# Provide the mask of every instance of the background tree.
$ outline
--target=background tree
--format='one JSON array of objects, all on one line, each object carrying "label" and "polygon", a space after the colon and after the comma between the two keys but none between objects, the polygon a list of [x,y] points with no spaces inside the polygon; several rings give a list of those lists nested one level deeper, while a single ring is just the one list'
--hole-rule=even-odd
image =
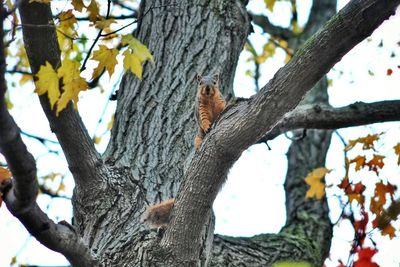
[{"label": "background tree", "polygon": [[[341,57],[366,37],[396,10],[399,1],[352,1],[335,17],[336,1],[314,1],[306,28],[299,32],[294,11],[290,29],[275,26],[264,16],[253,16],[253,21],[274,37],[271,41],[282,45],[293,57],[286,66],[278,71],[272,80],[250,99],[232,102],[208,135],[198,152],[194,153],[193,142],[195,125],[192,113],[195,94],[195,77],[197,73],[220,73],[224,95],[231,93],[236,64],[251,29],[245,1],[206,3],[202,1],[174,4],[157,1],[142,1],[137,15],[139,21],[134,35],[153,53],[154,64],[145,63],[141,81],[128,72],[121,81],[114,124],[109,145],[103,156],[98,153],[70,99],[76,103],[75,95],[88,85],[81,85],[79,74],[70,79],[69,72],[63,69],[65,57],[60,50],[49,4],[25,1],[18,2],[25,46],[32,73],[38,76],[37,89],[44,112],[63,149],[70,170],[75,180],[73,203],[74,221],[72,226],[64,221],[55,224],[36,204],[37,187],[35,162],[21,140],[18,128],[7,111],[5,97],[6,86],[4,78],[5,62],[3,55],[0,107],[0,149],[14,178],[2,182],[2,197],[7,207],[42,244],[61,253],[75,266],[130,266],[149,265],[174,266],[211,265],[215,266],[268,265],[284,260],[309,262],[314,266],[321,266],[328,255],[332,230],[326,199],[304,199],[308,187],[302,180],[312,170],[323,165],[331,136],[331,129],[399,119],[399,103],[395,101],[366,104],[360,103],[339,109],[329,107],[326,91],[327,81],[324,76]],[[279,234],[240,238],[213,235],[213,217],[209,209],[226,178],[228,171],[243,151],[253,144],[270,140],[281,133],[302,128],[323,130],[307,130],[307,135],[293,142],[288,154],[288,171],[285,184],[287,213],[287,223]],[[154,231],[148,231],[138,220],[148,205],[171,197],[177,197],[169,227],[161,237]],[[61,75],[64,93],[69,91],[65,84],[74,81],[82,86],[64,101],[52,99],[51,84],[57,85]],[[99,38],[106,27],[96,24],[110,19],[109,7],[106,16],[96,15],[95,0],[85,7],[99,30]],[[40,69],[45,63],[57,82],[44,84]],[[140,77],[142,72],[127,62],[126,67]],[[134,52],[136,48],[129,40],[121,42]],[[330,17],[331,19],[317,35],[312,36]],[[81,1],[72,1],[77,11]],[[80,69],[85,70],[85,58]],[[61,103],[69,104],[63,109]],[[3,7],[2,14],[8,15]]]}]

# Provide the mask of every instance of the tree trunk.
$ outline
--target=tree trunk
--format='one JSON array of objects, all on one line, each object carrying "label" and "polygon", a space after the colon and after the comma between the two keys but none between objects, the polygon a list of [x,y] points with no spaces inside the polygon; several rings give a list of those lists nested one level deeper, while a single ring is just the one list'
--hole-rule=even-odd
[{"label": "tree trunk", "polygon": [[[194,153],[193,141],[197,130],[194,118],[194,105],[197,86],[196,75],[219,73],[221,82],[220,86],[224,95],[231,92],[236,65],[248,33],[249,23],[245,7],[240,1],[226,2],[216,2],[197,1],[179,4],[166,4],[162,1],[142,1],[140,7],[139,24],[135,34],[150,50],[154,56],[155,64],[146,63],[142,82],[128,72],[123,79],[118,92],[118,102],[115,120],[110,143],[104,155],[105,163],[109,167],[104,179],[90,199],[76,190],[74,200],[74,211],[75,221],[90,246],[100,258],[100,262],[108,266],[140,266],[152,264],[163,266],[183,266],[175,261],[167,264],[163,253],[154,253],[155,249],[150,243],[157,242],[154,231],[149,238],[144,226],[139,223],[140,216],[148,205],[176,196],[184,172]],[[213,223],[205,225],[204,238],[198,246],[203,246],[202,255],[198,261],[189,264],[205,266],[209,258],[214,227]],[[151,254],[146,247],[152,248]],[[157,264],[157,256],[160,260]]]}]

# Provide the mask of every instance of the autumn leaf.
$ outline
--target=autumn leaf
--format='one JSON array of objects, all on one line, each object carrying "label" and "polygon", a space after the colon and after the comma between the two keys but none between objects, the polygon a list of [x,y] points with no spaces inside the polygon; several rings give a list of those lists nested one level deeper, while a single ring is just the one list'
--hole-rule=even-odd
[{"label": "autumn leaf", "polygon": [[41,66],[37,75],[38,80],[35,83],[36,87],[35,91],[38,95],[42,95],[46,93],[48,93],[48,97],[51,107],[52,108],[57,101],[60,95],[59,83],[59,79],[56,72],[48,61],[46,61],[46,65],[45,66]]},{"label": "autumn leaf", "polygon": [[266,6],[272,13],[276,0],[264,0]]},{"label": "autumn leaf", "polygon": [[373,262],[372,261],[372,257],[377,253],[377,249],[367,248],[361,248],[358,252],[358,260],[354,262],[354,267],[378,267],[380,266]]},{"label": "autumn leaf", "polygon": [[379,174],[378,169],[382,169],[384,165],[383,158],[384,160],[385,156],[379,155],[374,154],[373,158],[366,164],[369,168],[370,171],[374,171],[377,175]]},{"label": "autumn leaf", "polygon": [[77,21],[71,9],[60,13],[59,16],[60,25],[61,29],[65,30],[71,28],[73,28]]},{"label": "autumn leaf", "polygon": [[95,136],[93,139],[94,144],[99,144],[100,143],[102,138],[98,136]]},{"label": "autumn leaf", "polygon": [[16,264],[17,263],[17,259],[16,256],[14,256],[11,258],[10,265]]},{"label": "autumn leaf", "polygon": [[78,95],[80,91],[87,90],[88,86],[85,79],[80,76],[79,67],[80,65],[78,61],[73,61],[67,58],[66,57],[63,61],[61,66],[58,70],[58,77],[63,78],[63,92],[57,104],[57,115],[61,111],[66,107],[70,100],[74,102],[74,108],[77,109],[77,104],[79,100]]},{"label": "autumn leaf", "polygon": [[6,180],[10,179],[12,175],[10,171],[6,168],[2,167],[0,167],[0,183],[1,183]]},{"label": "autumn leaf", "polygon": [[388,235],[390,239],[392,239],[396,236],[395,233],[395,229],[390,223],[389,225],[385,227],[385,228],[381,230],[381,232],[383,236]]},{"label": "autumn leaf", "polygon": [[397,144],[397,145],[393,147],[394,149],[395,154],[399,157],[398,158],[397,164],[400,165],[400,143]]},{"label": "autumn leaf", "polygon": [[124,57],[124,61],[123,63],[125,71],[129,70],[133,73],[140,79],[142,78],[142,63],[149,60],[154,63],[153,57],[147,47],[131,35],[123,35],[121,41],[123,45],[128,45],[128,49],[123,53]]},{"label": "autumn leaf", "polygon": [[373,149],[374,151],[374,142],[378,140],[379,140],[379,136],[382,134],[375,134],[373,135],[367,135],[366,137],[362,137],[354,140],[350,140],[348,144],[345,148],[345,151],[348,151],[352,149],[355,145],[359,143],[363,144],[362,150]]},{"label": "autumn leaf", "polygon": [[22,85],[24,85],[26,82],[31,81],[32,81],[32,75],[24,74],[20,77],[22,78],[19,80],[19,84]]},{"label": "autumn leaf", "polygon": [[114,48],[111,49],[104,45],[99,45],[99,50],[94,51],[93,53],[92,60],[98,61],[99,62],[98,66],[94,69],[93,73],[92,78],[93,79],[99,76],[105,67],[108,72],[110,77],[111,77],[114,71],[115,66],[118,62],[117,63],[116,57],[118,54],[118,50]]},{"label": "autumn leaf", "polygon": [[122,54],[124,55],[124,59],[123,64],[125,71],[129,70],[134,74],[140,79],[142,79],[142,66],[138,58],[138,57],[133,54],[128,50],[127,50]]},{"label": "autumn leaf", "polygon": [[122,41],[123,45],[127,44],[130,49],[132,50],[132,54],[133,54],[139,58],[140,63],[147,61],[145,60],[149,60],[154,63],[154,61],[153,57],[147,47],[144,45],[138,40],[131,35],[129,34],[127,35],[122,36]]},{"label": "autumn leaf", "polygon": [[11,110],[14,106],[10,98],[9,91],[6,91],[5,96],[5,101],[7,110]]},{"label": "autumn leaf", "polygon": [[95,28],[100,29],[104,29],[109,28],[112,23],[116,23],[116,20],[114,19],[109,19],[101,18],[101,19],[96,21],[94,24]]},{"label": "autumn leaf", "polygon": [[368,225],[369,218],[368,213],[363,210],[362,209],[361,214],[362,218],[359,220],[354,221],[353,225],[354,227],[354,229],[357,233],[362,235],[365,234],[367,223]]},{"label": "autumn leaf", "polygon": [[72,0],[72,4],[74,8],[74,10],[81,12],[82,12],[82,10],[85,6],[82,0]]},{"label": "autumn leaf", "polygon": [[365,166],[365,162],[366,160],[365,156],[362,156],[358,155],[357,157],[352,160],[351,159],[349,163],[356,163],[356,165],[355,170],[358,171],[363,167]]},{"label": "autumn leaf", "polygon": [[[12,174],[11,173],[7,168],[1,167],[0,168],[0,184],[5,181],[11,178]],[[1,208],[2,200],[2,194],[0,191],[0,206]]]},{"label": "autumn leaf", "polygon": [[115,114],[113,114],[110,120],[107,125],[107,130],[111,130],[113,126],[115,117]]},{"label": "autumn leaf", "polygon": [[95,0],[92,0],[87,8],[87,10],[89,13],[89,20],[93,22],[97,21],[100,16],[99,13],[99,9],[98,5]]},{"label": "autumn leaf", "polygon": [[306,198],[310,198],[314,197],[317,199],[322,199],[322,198],[325,194],[325,184],[321,182],[321,179],[325,177],[326,174],[330,172],[331,171],[324,167],[320,167],[320,168],[315,169],[311,172],[305,177],[305,181],[310,187],[306,194]]},{"label": "autumn leaf", "polygon": [[360,182],[356,184],[347,188],[345,191],[345,193],[348,197],[349,198],[349,202],[352,203],[353,200],[355,200],[362,206],[364,205],[365,199],[363,193],[365,189],[365,186]]}]

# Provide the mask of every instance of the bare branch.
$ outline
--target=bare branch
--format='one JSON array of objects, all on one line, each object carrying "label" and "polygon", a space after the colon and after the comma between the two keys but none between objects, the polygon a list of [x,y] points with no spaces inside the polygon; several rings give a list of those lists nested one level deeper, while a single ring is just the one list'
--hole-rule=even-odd
[{"label": "bare branch", "polygon": [[[70,169],[74,176],[77,185],[91,182],[100,178],[97,171],[101,164],[100,157],[96,150],[92,141],[78,113],[73,110],[71,102],[57,117],[54,111],[50,107],[47,94],[40,96],[40,101],[44,111],[49,121],[51,129],[56,135],[65,154]],[[45,25],[54,26],[52,23],[52,14],[49,5],[34,2],[24,1],[21,5],[19,9],[23,26],[23,35],[27,54],[33,74],[37,73],[41,65],[44,65],[46,61],[50,62],[54,68],[60,67],[60,52],[54,27],[27,27],[24,25]]]},{"label": "bare branch", "polygon": [[282,120],[258,142],[264,142],[273,139],[277,136],[285,132],[301,128],[308,129],[336,129],[363,125],[381,122],[396,121],[400,120],[400,100],[394,100],[392,101],[386,101],[370,103],[357,102],[348,106],[340,108],[334,108],[327,106],[317,104],[315,105],[310,105],[300,106],[284,116]]},{"label": "bare branch", "polygon": [[356,45],[368,36],[386,19],[395,12],[400,0],[387,1],[375,0],[352,0],[318,32],[308,40],[287,65],[279,70],[266,86],[258,93],[248,101],[239,103],[224,114],[204,140],[200,149],[195,155],[185,174],[178,195],[172,214],[171,222],[161,242],[165,248],[174,251],[179,251],[181,256],[188,260],[196,260],[201,249],[201,231],[208,217],[207,215],[215,198],[226,178],[228,171],[244,150],[257,141],[277,124],[285,114],[293,109],[298,105],[302,98],[313,86],[320,79],[349,51]]},{"label": "bare branch", "polygon": [[[0,151],[4,156],[13,175],[12,183],[9,180],[7,186],[1,186],[2,193],[6,206],[14,216],[18,218],[27,229],[36,239],[49,248],[61,253],[75,266],[96,266],[97,264],[91,255],[89,250],[75,231],[74,228],[65,222],[55,224],[39,207],[36,202],[36,198],[38,191],[38,184],[36,178],[36,165],[33,156],[28,152],[26,147],[21,138],[20,130],[11,116],[8,111],[5,102],[6,82],[4,77],[6,64],[4,50],[4,43],[0,41],[0,147]],[[3,21],[0,19],[0,37],[3,38]],[[0,14],[4,14],[4,7],[0,6]]]},{"label": "bare branch", "polygon": [[262,28],[264,32],[269,34],[273,36],[276,36],[282,39],[287,40],[288,40],[293,37],[293,32],[289,29],[278,26],[275,25],[270,22],[267,16],[261,15],[251,14],[252,20],[252,22]]}]

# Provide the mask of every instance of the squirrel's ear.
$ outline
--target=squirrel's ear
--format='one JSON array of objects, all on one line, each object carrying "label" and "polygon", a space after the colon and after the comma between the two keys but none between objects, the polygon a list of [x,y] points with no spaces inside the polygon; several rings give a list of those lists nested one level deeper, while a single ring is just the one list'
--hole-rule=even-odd
[{"label": "squirrel's ear", "polygon": [[212,76],[213,82],[218,82],[219,80],[219,74],[217,73]]},{"label": "squirrel's ear", "polygon": [[196,78],[198,82],[200,82],[202,78],[203,77],[199,74],[198,73]]}]

